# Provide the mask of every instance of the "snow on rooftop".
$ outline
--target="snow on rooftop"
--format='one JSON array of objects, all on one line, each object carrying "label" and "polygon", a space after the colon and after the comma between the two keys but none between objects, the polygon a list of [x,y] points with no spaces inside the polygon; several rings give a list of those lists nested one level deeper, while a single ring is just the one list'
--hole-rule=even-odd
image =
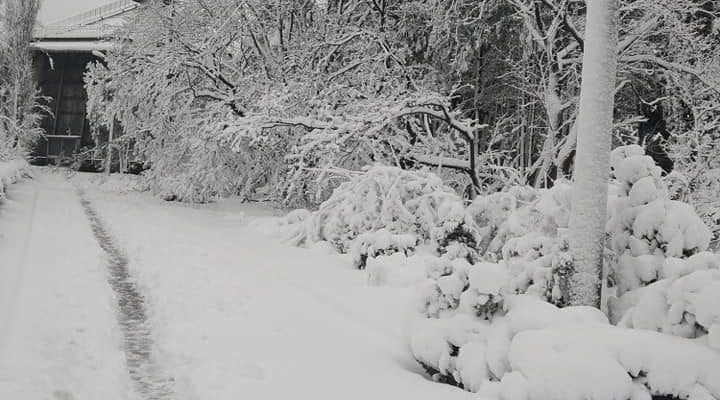
[{"label": "snow on rooftop", "polygon": [[30,47],[35,50],[50,52],[67,52],[90,51],[103,51],[110,50],[115,44],[111,42],[98,40],[92,41],[50,41],[42,40],[32,43]]},{"label": "snow on rooftop", "polygon": [[124,23],[127,14],[139,6],[137,2],[130,0],[120,0],[88,11],[69,18],[66,18],[43,27],[38,28],[34,34],[37,39],[61,40],[72,39],[95,39],[104,38],[112,35],[115,30]]}]

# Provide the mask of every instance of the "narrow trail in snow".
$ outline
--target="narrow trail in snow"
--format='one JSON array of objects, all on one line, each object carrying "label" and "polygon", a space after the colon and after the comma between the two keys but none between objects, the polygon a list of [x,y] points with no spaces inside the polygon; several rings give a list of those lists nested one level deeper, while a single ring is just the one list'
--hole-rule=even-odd
[{"label": "narrow trail in snow", "polygon": [[118,320],[122,331],[124,349],[128,371],[138,393],[145,400],[160,400],[171,399],[173,394],[172,380],[165,376],[161,369],[152,356],[153,348],[152,332],[148,320],[144,297],[132,280],[127,266],[128,262],[126,257],[116,244],[82,190],[78,188],[77,192],[83,209],[89,221],[93,232],[99,245],[107,254],[109,263],[108,267],[109,271],[108,280],[117,297]]}]

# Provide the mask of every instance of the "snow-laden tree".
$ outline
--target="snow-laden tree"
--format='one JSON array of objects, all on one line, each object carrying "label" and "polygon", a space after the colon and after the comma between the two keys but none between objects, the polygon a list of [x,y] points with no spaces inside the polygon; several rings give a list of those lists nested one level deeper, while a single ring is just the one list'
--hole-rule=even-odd
[{"label": "snow-laden tree", "polygon": [[[107,126],[117,119],[128,133],[121,143],[131,143],[152,168],[147,175],[164,191],[189,190],[176,196],[190,200],[236,193],[247,196],[260,189],[293,203],[320,203],[349,172],[378,162],[410,169],[430,165],[457,190],[495,191],[510,183],[529,182],[542,188],[572,173],[576,142],[581,60],[586,44],[585,3],[568,0],[419,1],[413,0],[308,2],[286,0],[278,2],[182,0],[167,5],[148,3],[120,37],[128,38],[98,66],[92,67],[88,82],[92,109]],[[680,133],[689,98],[701,98],[712,86],[710,49],[714,34],[705,32],[706,16],[718,13],[714,9],[700,14],[696,0],[620,1],[617,98],[613,140],[617,145],[639,141],[634,125],[652,126],[640,105],[662,106],[670,133]]]},{"label": "snow-laden tree", "polygon": [[[713,54],[717,52],[717,35],[710,29],[719,12],[711,3],[691,0],[667,1],[630,1],[620,0],[618,29],[618,83],[616,89],[616,120],[614,124],[614,145],[640,142],[647,147],[660,147],[660,157],[665,155],[664,142],[668,136],[684,134],[687,128],[682,126],[688,112],[684,93],[690,92],[698,99],[717,89],[717,79],[713,77]],[[513,0],[515,15],[522,24],[516,53],[506,56],[511,71],[504,76],[507,85],[521,89],[504,104],[519,104],[524,112],[510,111],[519,136],[508,136],[508,140],[514,140],[524,155],[520,163],[533,183],[539,186],[551,184],[554,177],[571,174],[577,134],[576,122],[579,97],[580,63],[585,45],[585,2]],[[667,125],[666,131],[648,114],[649,109]],[[502,20],[505,26],[513,21]]]},{"label": "snow-laden tree", "polygon": [[39,92],[34,81],[32,61],[29,45],[31,41],[39,6],[39,0],[5,0],[0,2],[0,159],[10,157],[20,152],[27,151],[40,134],[39,122],[46,109],[39,102]]},{"label": "snow-laden tree", "polygon": [[235,193],[246,195],[265,184],[276,173],[293,138],[292,132],[277,131],[260,138],[239,143],[236,151],[219,139],[221,132],[236,118],[250,118],[274,95],[280,103],[282,98],[273,85],[289,75],[280,69],[279,61],[292,57],[293,47],[305,40],[307,21],[314,17],[313,4],[284,3],[277,7],[260,2],[244,2],[222,1],[210,3],[199,1],[178,1],[170,5],[150,4],[141,9],[137,18],[117,34],[124,39],[116,51],[109,52],[102,63],[91,66],[86,79],[91,114],[99,124],[110,128],[117,119],[125,131],[124,143],[129,143],[151,168],[148,175],[155,188],[167,197],[191,201],[202,201]]},{"label": "snow-laden tree", "polygon": [[[130,39],[105,57],[105,62],[92,67],[87,78],[91,112],[107,127],[117,118],[151,166],[150,176],[162,183],[180,175],[183,189],[198,186],[210,196],[246,191],[271,181],[278,197],[318,202],[337,182],[335,170],[357,170],[376,161],[411,168],[426,165],[458,171],[475,192],[482,186],[516,180],[513,169],[499,166],[477,154],[477,140],[484,125],[455,108],[452,88],[445,90],[429,78],[429,68],[412,64],[411,43],[397,39],[397,32],[406,24],[409,2],[358,3],[352,4],[329,2],[325,8],[314,2],[288,1],[270,5],[264,2],[217,2],[212,4],[188,0],[168,6],[146,6],[124,34]],[[216,181],[208,191],[204,186],[210,174]],[[228,171],[244,169],[243,179]],[[199,161],[212,154],[213,160]]]},{"label": "snow-laden tree", "polygon": [[600,306],[600,285],[602,273],[607,205],[607,185],[610,163],[610,151],[617,63],[617,18],[618,0],[595,0],[588,3],[585,43],[578,122],[578,140],[573,187],[572,211],[570,218],[570,247],[575,265],[571,286],[571,302],[576,305]]}]

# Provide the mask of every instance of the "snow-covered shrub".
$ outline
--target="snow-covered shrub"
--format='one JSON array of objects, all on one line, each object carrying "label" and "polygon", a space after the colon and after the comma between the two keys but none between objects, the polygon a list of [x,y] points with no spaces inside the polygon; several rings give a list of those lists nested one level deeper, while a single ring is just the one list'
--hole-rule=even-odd
[{"label": "snow-covered shrub", "polygon": [[612,270],[611,277],[619,295],[662,278],[662,265],[666,257],[687,257],[707,249],[710,239],[710,232],[690,206],[679,201],[670,199],[668,188],[661,177],[661,170],[649,156],[645,156],[642,148],[638,146],[624,146],[614,150],[611,155],[611,165],[613,181],[609,204],[609,218],[607,229],[611,236],[610,247],[616,260],[611,264]]},{"label": "snow-covered shrub", "polygon": [[[501,294],[507,282],[506,271],[495,264],[484,264],[474,268],[468,268],[460,277],[469,275],[469,286],[474,287],[470,295],[463,295],[455,309],[446,308],[440,311],[440,317],[416,320],[410,340],[411,351],[416,359],[435,380],[452,384],[473,392],[492,382],[498,382],[511,372],[509,353],[513,337],[519,332],[575,322],[600,323],[606,320],[600,311],[581,308],[559,309],[532,296]],[[458,285],[451,280],[455,273],[446,276],[449,282],[443,286]],[[477,301],[484,302],[482,312],[478,312]],[[502,302],[494,302],[497,298],[501,298]],[[480,279],[485,282],[476,282]]]},{"label": "snow-covered shrub", "polygon": [[8,186],[15,183],[24,178],[32,176],[31,173],[29,164],[24,160],[20,159],[0,162],[0,199],[4,198]]},{"label": "snow-covered shrub", "polygon": [[[428,320],[420,324],[429,327],[431,333],[415,331],[419,338],[414,337],[412,341],[437,340],[439,332],[447,333],[445,348],[447,349],[435,363],[429,362],[432,358],[413,347],[415,358],[435,379],[475,391],[479,388],[477,380],[468,387],[468,375],[467,367],[454,367],[456,363],[471,363],[471,370],[492,371],[486,367],[478,367],[476,363],[483,363],[485,349],[479,344],[473,344],[463,350],[463,346],[470,336],[491,335],[496,340],[508,341],[506,329],[502,321],[507,309],[507,299],[527,294],[543,302],[566,305],[569,291],[567,285],[572,263],[567,248],[567,240],[557,236],[545,236],[538,230],[532,230],[524,235],[509,239],[502,249],[503,259],[497,262],[482,262],[472,265],[463,259],[437,258],[435,263],[427,263],[426,280],[419,288],[420,315]],[[538,213],[547,224],[535,225],[535,229],[547,226],[548,220],[557,225],[557,220]],[[537,212],[534,204],[521,212],[526,215],[530,208]],[[542,196],[554,196],[549,190]],[[488,380],[483,372],[481,381]],[[493,351],[505,351],[501,347]],[[427,339],[426,334],[431,335],[432,339]]]},{"label": "snow-covered shrub", "polygon": [[356,267],[360,269],[364,269],[367,263],[368,258],[374,258],[381,255],[388,255],[396,253],[401,253],[407,256],[412,254],[418,243],[417,237],[413,234],[394,234],[385,228],[382,228],[374,232],[368,232],[360,234],[353,242],[350,252]]},{"label": "snow-covered shrub", "polygon": [[[556,307],[546,302],[565,306],[568,292],[567,284],[571,263],[567,248],[567,241],[559,237],[544,236],[538,231],[532,231],[524,235],[510,239],[503,249],[503,259],[498,262],[480,262],[473,265],[462,259],[437,258],[435,263],[426,263],[426,281],[421,284],[418,292],[420,314],[426,321],[420,322],[411,339],[411,348],[416,359],[434,379],[476,391],[482,383],[494,377],[499,379],[507,363],[495,360],[492,365],[485,366],[486,353],[498,358],[506,352],[510,338],[504,320],[509,299],[531,297],[550,307]],[[493,349],[487,350],[488,344],[477,343],[476,341],[493,341]],[[434,342],[429,354],[424,353],[428,341]],[[555,219],[539,219],[556,223]],[[543,196],[553,196],[547,191]]]},{"label": "snow-covered shrub", "polygon": [[495,260],[500,257],[502,248],[509,238],[522,235],[528,231],[529,217],[529,210],[527,206],[537,199],[538,192],[533,188],[525,186],[514,186],[505,191],[476,197],[468,207],[468,211],[475,225],[481,240],[478,244],[478,250],[484,259]]},{"label": "snow-covered shrub", "polygon": [[663,278],[649,285],[632,290],[610,303],[611,316],[619,320],[618,325],[623,327],[653,330],[687,338],[704,338],[712,348],[720,349],[720,310],[717,305],[720,301],[720,255],[702,252],[685,259],[671,257],[664,260],[661,274]]},{"label": "snow-covered shrub", "polygon": [[[506,264],[512,277],[510,285],[513,292],[533,294],[561,307],[569,303],[569,279],[573,269],[573,264],[569,249],[569,244],[566,238],[562,237],[557,238],[539,236],[525,237],[510,240],[503,250],[508,252]],[[524,252],[519,251],[524,248]]]},{"label": "snow-covered shrub", "polygon": [[[441,252],[448,252],[454,242],[461,246],[473,243],[475,235],[461,198],[438,177],[432,173],[424,171],[409,171],[394,167],[376,165],[339,186],[327,200],[317,210],[296,226],[293,243],[299,245],[323,240],[331,243],[341,252],[355,254],[359,266],[364,265],[366,257],[398,251],[410,253],[417,244],[429,242],[434,243]],[[468,258],[473,254],[471,249],[467,249]]]},{"label": "snow-covered shrub", "polygon": [[707,249],[711,238],[711,233],[689,204],[669,198],[668,189],[661,177],[661,170],[649,156],[645,156],[643,149],[638,146],[625,146],[613,150],[611,157],[611,165],[615,192],[610,205],[610,216],[607,229],[611,236],[611,248],[618,260],[613,265],[613,277],[618,290],[618,295],[642,285],[646,285],[661,278],[661,267],[665,257],[687,257]]},{"label": "snow-covered shrub", "polygon": [[[438,214],[444,225],[435,229],[433,237],[446,238],[437,242],[436,255],[441,256],[433,263],[418,263],[429,268],[428,276],[435,288],[429,289],[427,299],[429,309],[437,308],[442,309],[444,304],[451,304],[453,294],[457,301],[462,292],[470,289],[469,285],[459,286],[461,291],[450,295],[442,286],[450,280],[445,275],[459,276],[461,280],[467,280],[465,276],[467,268],[495,263],[508,272],[508,288],[511,293],[533,293],[557,304],[563,304],[566,298],[562,293],[567,293],[565,277],[570,273],[570,261],[567,241],[561,234],[567,227],[570,202],[569,198],[570,185],[565,182],[559,182],[554,188],[540,191],[527,187],[512,187],[507,191],[478,197],[463,211],[459,209],[452,212],[445,212],[452,207],[440,207]],[[458,203],[449,203],[453,207],[457,207]],[[441,294],[433,297],[433,293]]]},{"label": "snow-covered shrub", "polygon": [[526,400],[551,398],[577,400],[649,399],[653,396],[695,399],[711,399],[720,397],[720,355],[702,344],[653,332],[618,328],[609,325],[606,317],[599,310],[588,307],[558,307],[529,295],[508,295],[501,311],[491,321],[461,308],[442,319],[431,318],[418,320],[410,341],[411,352],[436,381],[452,384],[478,394],[482,398],[508,400]]},{"label": "snow-covered shrub", "polygon": [[532,202],[520,208],[509,216],[505,224],[509,233],[504,236],[505,242],[501,249],[502,262],[508,270],[511,277],[509,287],[512,292],[533,294],[557,305],[567,304],[569,294],[568,279],[572,271],[572,261],[569,251],[568,241],[565,235],[569,222],[571,185],[564,181],[559,181],[550,189],[539,191]]},{"label": "snow-covered shrub", "polygon": [[614,150],[611,157],[614,191],[611,197],[608,230],[611,236],[610,245],[614,258],[610,265],[610,280],[615,292],[608,300],[608,309],[612,321],[623,327],[652,330],[687,338],[705,337],[713,347],[720,348],[720,312],[716,311],[720,293],[720,256],[706,251],[712,237],[710,230],[690,205],[679,200],[683,198],[684,180],[677,174],[662,179],[658,168],[650,157],[646,156],[639,146],[627,146]]},{"label": "snow-covered shrub", "polygon": [[[478,342],[487,340],[487,335],[503,339],[501,324],[490,324],[505,314],[504,302],[507,291],[508,275],[504,267],[493,263],[468,264],[464,259],[449,260],[441,258],[437,263],[428,266],[427,273],[429,279],[421,286],[419,308],[423,317],[414,327],[410,342],[414,357],[435,380],[463,387],[466,383],[462,368],[457,364],[470,363],[475,371],[479,370],[481,375],[486,375],[488,368],[485,364],[484,349]],[[494,372],[501,375],[506,369],[502,362],[498,362]],[[488,333],[492,329],[498,330],[499,333]]]},{"label": "snow-covered shrub", "polygon": [[424,265],[426,275],[428,279],[419,286],[419,298],[420,310],[423,315],[428,318],[441,318],[446,317],[448,313],[454,314],[459,306],[460,298],[465,290],[469,289],[469,278],[468,274],[471,266],[467,261],[461,258],[451,260],[444,258],[435,258],[435,260]]},{"label": "snow-covered shrub", "polygon": [[370,258],[399,252],[410,256],[418,245],[429,245],[434,253],[449,260],[464,259],[471,264],[484,260],[492,262],[502,259],[505,266],[523,277],[514,281],[516,292],[524,293],[530,288],[539,294],[561,302],[558,287],[561,277],[568,274],[567,242],[561,235],[569,220],[570,196],[570,183],[560,181],[551,189],[538,191],[524,186],[513,187],[506,191],[477,197],[467,208],[462,199],[434,174],[377,165],[338,187],[327,201],[296,224],[289,234],[289,242],[295,245],[305,245],[318,241],[329,241],[341,252],[351,254],[357,266],[363,268]]},{"label": "snow-covered shrub", "polygon": [[[614,259],[610,264],[611,269],[610,278],[617,299],[611,297],[609,304],[612,320],[617,321],[621,319],[624,326],[656,330],[686,337],[696,337],[708,332],[709,326],[698,325],[692,306],[689,310],[683,305],[687,292],[679,287],[685,287],[682,282],[691,279],[697,269],[718,269],[714,254],[706,253],[711,237],[711,232],[689,204],[671,198],[678,198],[682,190],[682,180],[677,177],[665,180],[661,178],[661,171],[639,146],[626,146],[613,150],[611,157],[613,188],[609,209],[610,216],[607,229],[611,236],[610,245]],[[718,278],[708,275],[710,283]]]}]

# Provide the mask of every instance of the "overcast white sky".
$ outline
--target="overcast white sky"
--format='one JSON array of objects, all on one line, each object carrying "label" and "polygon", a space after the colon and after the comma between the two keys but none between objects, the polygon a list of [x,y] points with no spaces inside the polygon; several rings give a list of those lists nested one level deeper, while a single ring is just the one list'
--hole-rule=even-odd
[{"label": "overcast white sky", "polygon": [[72,16],[112,2],[114,0],[41,0],[41,8],[39,14],[39,22],[42,24],[46,24]]}]

